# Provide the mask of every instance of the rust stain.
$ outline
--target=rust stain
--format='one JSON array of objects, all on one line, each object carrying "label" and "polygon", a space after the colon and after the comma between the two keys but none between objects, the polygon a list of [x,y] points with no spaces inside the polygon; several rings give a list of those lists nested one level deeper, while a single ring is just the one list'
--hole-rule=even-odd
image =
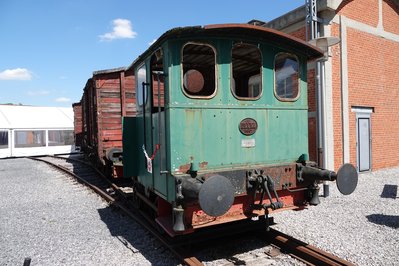
[{"label": "rust stain", "polygon": [[191,168],[191,164],[190,163],[188,164],[180,165],[179,167],[179,171],[183,173],[187,173],[190,169]]},{"label": "rust stain", "polygon": [[203,162],[199,163],[200,170],[201,169],[206,169],[208,165],[208,162]]}]

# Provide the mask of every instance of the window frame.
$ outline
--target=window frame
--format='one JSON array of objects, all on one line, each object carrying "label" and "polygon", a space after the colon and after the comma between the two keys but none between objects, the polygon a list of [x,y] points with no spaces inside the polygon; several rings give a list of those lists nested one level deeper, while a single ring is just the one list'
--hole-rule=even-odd
[{"label": "window frame", "polygon": [[[142,69],[146,70],[145,71],[145,78],[144,82],[147,83],[147,66],[145,62],[144,62],[138,66],[135,71],[135,76],[137,77],[136,88],[136,103],[139,108],[143,108],[146,104],[148,99],[148,94],[147,89],[143,91],[142,85],[142,81],[140,85],[139,76],[139,71]],[[143,99],[143,92],[144,94],[144,102]]]},{"label": "window frame", "polygon": [[[14,147],[17,148],[35,148],[46,147],[47,145],[46,141],[47,135],[46,130],[42,129],[23,129],[19,130],[15,130],[14,133]],[[18,133],[22,133],[23,132],[27,133],[32,132],[41,132],[41,136],[40,134],[41,140],[41,144],[33,142],[34,143],[30,143],[22,144],[18,142],[21,140],[18,136]],[[27,138],[24,139],[27,140]]]},{"label": "window frame", "polygon": [[7,149],[9,148],[10,138],[10,134],[9,130],[6,130],[0,129],[0,133],[2,132],[6,133],[7,136],[6,137],[7,143],[5,144],[1,144],[0,142],[0,149]]},{"label": "window frame", "polygon": [[[300,98],[301,94],[301,82],[300,84],[301,76],[301,66],[300,61],[297,55],[289,52],[280,52],[276,54],[275,53],[273,67],[274,82],[273,86],[274,88],[274,94],[277,99],[282,102],[292,102],[296,101]],[[298,92],[295,98],[288,98],[280,97],[277,93],[277,86],[276,67],[276,60],[279,55],[283,55],[281,54],[292,56],[290,57],[294,57],[298,65],[298,72],[297,70],[298,76],[298,83],[297,81],[298,87]]]},{"label": "window frame", "polygon": [[[74,139],[73,141],[74,131],[71,129],[50,129],[48,130],[47,131],[47,143],[49,147],[65,146],[69,146],[74,145]],[[50,143],[50,141],[55,141],[49,139],[53,136],[51,136],[51,132],[68,132],[72,135],[68,136],[73,138],[70,138],[71,142],[71,143],[63,144],[59,142],[55,143]],[[64,137],[64,143],[66,142],[67,138],[65,138],[66,135],[65,134],[61,134],[60,137]]]},{"label": "window frame", "polygon": [[[231,47],[231,51],[230,56],[231,60],[230,67],[230,89],[232,94],[236,99],[244,101],[256,101],[260,99],[263,95],[263,90],[264,92],[263,85],[263,55],[262,51],[258,45],[249,43],[234,43]],[[259,75],[260,81],[260,92],[258,96],[256,97],[246,97],[238,96],[235,92],[235,84],[234,86],[232,85],[233,81],[235,82],[234,78],[233,69],[233,52],[234,46],[242,44],[240,45],[244,44],[249,46],[253,46],[257,48],[260,54],[260,63],[261,61],[260,69],[260,73],[252,76],[248,78],[248,90],[249,88],[249,80],[253,77],[257,77],[255,76]]]},{"label": "window frame", "polygon": [[[189,41],[182,45],[181,52],[180,63],[181,77],[181,81],[180,83],[182,92],[187,98],[194,99],[210,99],[214,98],[217,94],[218,90],[218,72],[217,55],[217,51],[214,47],[214,46],[208,43]],[[214,64],[215,68],[214,79],[214,90],[212,94],[206,96],[196,95],[192,95],[188,93],[185,89],[184,84],[184,66],[183,62],[184,54],[184,48],[188,45],[198,45],[207,46],[211,48],[214,54]]]}]

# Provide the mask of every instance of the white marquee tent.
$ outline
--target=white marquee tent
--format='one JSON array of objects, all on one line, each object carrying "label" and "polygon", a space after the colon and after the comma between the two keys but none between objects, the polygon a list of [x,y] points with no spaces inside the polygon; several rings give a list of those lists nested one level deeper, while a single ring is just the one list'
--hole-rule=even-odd
[{"label": "white marquee tent", "polygon": [[39,155],[69,153],[74,151],[73,116],[73,108],[49,107],[21,106],[17,105],[0,105],[0,158]]}]

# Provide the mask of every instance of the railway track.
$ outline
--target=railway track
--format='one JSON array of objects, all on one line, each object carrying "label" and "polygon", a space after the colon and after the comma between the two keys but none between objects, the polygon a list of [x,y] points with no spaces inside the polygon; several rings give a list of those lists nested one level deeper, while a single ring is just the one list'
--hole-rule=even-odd
[{"label": "railway track", "polygon": [[177,257],[186,265],[193,266],[203,265],[196,257],[192,255],[180,245],[176,245],[168,239],[156,229],[155,223],[143,213],[131,207],[133,205],[128,203],[130,191],[127,192],[125,188],[121,187],[110,181],[100,172],[82,158],[78,156],[71,157],[55,156],[46,156],[44,157],[29,157],[32,159],[46,163],[75,178],[79,182],[87,186],[98,194],[109,203],[123,211],[126,215],[133,219],[145,228]]},{"label": "railway track", "polygon": [[[190,235],[190,238],[181,237],[178,241],[168,238],[158,230],[154,220],[149,217],[144,213],[133,207],[130,201],[132,191],[127,188],[119,186],[112,182],[90,164],[81,157],[77,155],[72,157],[53,156],[37,157],[31,157],[31,159],[44,162],[75,178],[79,182],[89,187],[113,206],[118,208],[145,228],[173,254],[180,259],[183,264],[193,266],[203,265],[201,261],[193,255],[193,250],[200,250],[202,246],[209,246],[209,242],[217,245],[220,241],[221,245],[226,237],[240,244],[240,234],[245,235],[257,229],[254,235],[266,244],[271,244],[275,247],[271,250],[279,250],[292,256],[308,265],[355,265],[351,263],[287,235],[274,229],[268,231],[260,229],[265,225],[260,222],[248,226],[248,224],[236,224],[226,225],[222,227],[199,231],[195,236]],[[273,253],[268,255],[273,258]],[[240,263],[245,263],[245,261],[240,261]],[[253,264],[253,260],[249,263]]]},{"label": "railway track", "polygon": [[332,254],[322,250],[314,246],[310,245],[276,230],[272,229],[268,231],[263,232],[262,237],[264,239],[279,247],[281,251],[285,252],[296,258],[301,261],[308,265],[315,265],[326,266],[330,265],[339,266],[354,266],[354,264],[338,257]]}]

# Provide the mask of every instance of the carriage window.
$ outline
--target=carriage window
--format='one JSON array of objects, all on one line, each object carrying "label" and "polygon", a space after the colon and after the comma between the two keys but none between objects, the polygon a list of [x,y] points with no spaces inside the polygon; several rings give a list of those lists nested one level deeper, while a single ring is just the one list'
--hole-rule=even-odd
[{"label": "carriage window", "polygon": [[215,77],[216,73],[215,58],[215,53],[212,47],[208,45],[203,44],[199,44],[189,43],[184,46],[183,51],[182,59],[183,77],[183,87],[185,94],[191,97],[198,98],[209,97],[213,96],[216,91]]},{"label": "carriage window", "polygon": [[146,83],[146,67],[144,63],[137,71],[136,78],[137,76],[136,90],[136,94],[138,105],[141,106],[143,105],[143,101],[145,104],[147,97],[147,86],[143,92],[143,83]]},{"label": "carriage window", "polygon": [[247,44],[235,44],[232,50],[232,74],[233,78],[231,81],[231,87],[233,92],[235,96],[239,98],[250,99],[255,99],[260,97],[262,91],[261,74],[262,63],[261,54],[259,48],[253,45]]},{"label": "carriage window", "polygon": [[0,149],[8,148],[8,132],[6,131],[0,131]]},{"label": "carriage window", "polygon": [[[153,98],[152,96],[154,110],[153,108],[152,112],[158,112],[158,110],[164,111],[164,103],[165,81],[165,76],[163,70],[163,51],[160,49],[155,52],[151,58],[151,67],[150,65],[152,79],[151,84],[152,82],[152,92]],[[159,107],[160,109],[157,108]]]},{"label": "carriage window", "polygon": [[43,130],[24,130],[20,131],[15,131],[15,147],[19,148],[20,147],[37,147],[46,146],[45,139],[45,131]]},{"label": "carriage window", "polygon": [[69,145],[73,145],[74,141],[74,132],[71,130],[49,130],[48,133],[48,145],[51,146],[58,146]]},{"label": "carriage window", "polygon": [[281,53],[276,56],[275,61],[275,93],[278,99],[283,100],[294,100],[298,97],[299,93],[299,65],[297,57],[291,54]]}]

